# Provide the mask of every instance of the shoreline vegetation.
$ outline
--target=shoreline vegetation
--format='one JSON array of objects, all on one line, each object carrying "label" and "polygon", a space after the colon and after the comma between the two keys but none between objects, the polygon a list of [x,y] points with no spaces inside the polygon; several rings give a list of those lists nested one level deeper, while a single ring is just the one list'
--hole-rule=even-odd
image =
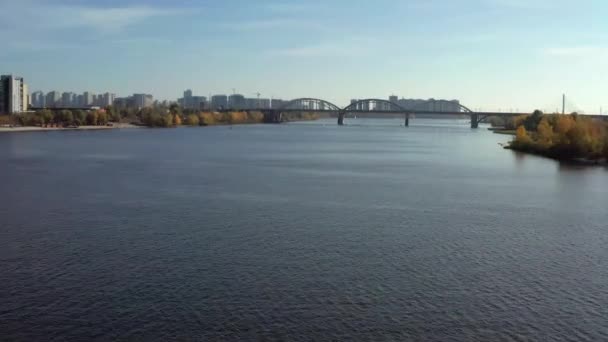
[{"label": "shoreline vegetation", "polygon": [[499,134],[509,134],[514,135],[513,140],[503,148],[548,157],[556,160],[594,165],[608,165],[608,123],[579,115],[575,113],[569,114],[545,114],[538,110],[531,114],[519,116],[512,118],[492,118],[490,122],[492,126],[491,130]]},{"label": "shoreline vegetation", "polygon": [[[177,104],[169,107],[161,107],[137,109],[118,109],[110,106],[103,109],[89,110],[61,110],[53,111],[46,109],[30,113],[25,113],[17,115],[6,115],[0,116],[0,132],[79,130],[91,130],[138,127],[152,127],[171,128],[181,126],[200,126],[260,124],[265,122],[264,114],[258,111],[246,112],[241,111],[223,112],[216,112],[187,110],[183,111]],[[316,120],[320,117],[317,113],[301,112],[284,115],[284,121],[303,121]]]}]

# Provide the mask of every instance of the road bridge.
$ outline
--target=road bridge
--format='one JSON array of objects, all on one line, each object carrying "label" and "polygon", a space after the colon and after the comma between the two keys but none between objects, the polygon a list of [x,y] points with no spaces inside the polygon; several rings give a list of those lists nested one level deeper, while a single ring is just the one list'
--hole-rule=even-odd
[{"label": "road bridge", "polygon": [[[387,100],[370,98],[356,101],[347,106],[342,108],[328,101],[315,98],[300,98],[289,101],[280,108],[272,109],[260,109],[264,114],[267,122],[273,122],[278,123],[283,122],[283,114],[291,112],[306,112],[329,113],[337,115],[338,125],[343,125],[347,115],[368,114],[386,114],[403,115],[405,126],[409,126],[411,117],[417,115],[469,116],[472,128],[478,128],[480,123],[484,122],[491,117],[511,117],[523,115],[528,115],[531,113],[513,112],[503,112],[481,111],[476,112],[461,104],[458,104],[458,110],[429,110],[423,107],[405,108],[396,103]],[[608,115],[590,114],[579,114],[587,117],[608,119]],[[441,101],[440,99],[439,103],[449,101]],[[450,102],[451,107],[455,105]]]},{"label": "road bridge", "polygon": [[[457,110],[429,110],[426,104],[411,108],[405,108],[398,104],[388,100],[372,98],[359,100],[352,103],[347,106],[342,108],[326,100],[315,98],[297,98],[286,103],[282,106],[278,108],[224,108],[216,110],[220,112],[241,111],[256,111],[264,113],[264,121],[268,123],[280,123],[285,121],[282,114],[288,113],[303,112],[328,113],[336,116],[338,125],[343,125],[348,115],[356,116],[358,114],[403,115],[405,126],[409,126],[409,123],[413,116],[418,115],[425,115],[466,116],[470,117],[471,128],[478,128],[480,123],[484,122],[491,117],[511,117],[523,115],[528,115],[531,113],[513,112],[474,111],[466,106],[459,104]],[[453,108],[455,103],[444,100],[439,100],[434,102],[441,108]],[[587,117],[608,120],[608,115],[590,114],[578,114]],[[61,110],[66,108],[54,108],[50,110]],[[70,109],[85,109],[83,108],[69,108]],[[30,108],[36,110],[40,108]]]}]

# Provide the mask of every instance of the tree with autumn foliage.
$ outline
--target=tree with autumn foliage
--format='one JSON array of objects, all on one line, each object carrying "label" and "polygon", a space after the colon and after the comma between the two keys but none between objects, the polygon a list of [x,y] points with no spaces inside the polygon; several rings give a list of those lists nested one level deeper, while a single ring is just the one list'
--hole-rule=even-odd
[{"label": "tree with autumn foliage", "polygon": [[547,115],[536,112],[522,120],[517,120],[518,125],[515,138],[511,143],[509,147],[516,150],[544,155],[559,159],[576,159],[599,160],[608,158],[608,124],[579,115],[561,115],[557,114]]},{"label": "tree with autumn foliage", "polygon": [[182,124],[182,120],[180,115],[175,114],[174,116],[173,114],[173,124],[176,126],[178,126]]}]

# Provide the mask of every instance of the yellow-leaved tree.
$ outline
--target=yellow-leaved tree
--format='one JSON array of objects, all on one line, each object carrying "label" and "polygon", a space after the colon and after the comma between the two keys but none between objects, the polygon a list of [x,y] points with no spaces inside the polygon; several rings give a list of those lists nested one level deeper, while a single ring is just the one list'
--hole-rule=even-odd
[{"label": "yellow-leaved tree", "polygon": [[556,133],[561,135],[565,135],[574,127],[575,123],[575,122],[572,116],[568,115],[559,115],[556,124],[555,131]]},{"label": "yellow-leaved tree", "polygon": [[533,142],[528,133],[523,125],[520,125],[516,130],[516,134],[515,139],[511,142],[510,146],[518,150],[526,151],[531,149],[533,146]]},{"label": "yellow-leaved tree", "polygon": [[206,126],[208,125],[212,125],[216,123],[215,115],[213,113],[207,112],[202,112],[198,114],[199,118],[199,121],[200,125]]},{"label": "yellow-leaved tree", "polygon": [[174,114],[173,123],[174,125],[178,126],[182,124],[182,121],[181,116],[176,114],[175,116]]},{"label": "yellow-leaved tree", "polygon": [[544,149],[548,148],[552,146],[553,142],[554,135],[553,128],[550,124],[547,118],[543,118],[540,122],[537,127],[537,136],[538,142]]},{"label": "yellow-leaved tree", "polygon": [[187,116],[186,120],[186,124],[190,126],[197,126],[200,124],[200,120],[198,116],[194,114],[191,114]]}]

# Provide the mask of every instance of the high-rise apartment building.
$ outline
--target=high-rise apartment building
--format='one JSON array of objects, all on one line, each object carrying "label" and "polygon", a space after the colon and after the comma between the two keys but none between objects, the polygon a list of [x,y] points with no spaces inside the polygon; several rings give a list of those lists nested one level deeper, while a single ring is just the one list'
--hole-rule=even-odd
[{"label": "high-rise apartment building", "polygon": [[213,95],[211,98],[211,105],[212,109],[220,109],[227,108],[228,106],[228,97],[225,95]]},{"label": "high-rise apartment building", "polygon": [[247,105],[246,100],[244,96],[240,94],[233,94],[229,96],[228,101],[228,107],[232,109],[242,109],[246,107]]},{"label": "high-rise apartment building", "polygon": [[27,110],[29,105],[29,97],[28,88],[22,77],[16,77],[12,75],[2,75],[0,78],[0,113],[11,114],[21,113]]},{"label": "high-rise apartment building", "polygon": [[36,108],[45,108],[46,106],[46,101],[44,93],[41,91],[37,91],[31,94],[31,105]]},{"label": "high-rise apartment building", "polygon": [[83,96],[83,100],[82,107],[89,107],[93,106],[94,102],[94,94],[91,93],[87,91],[82,94]]},{"label": "high-rise apartment building", "polygon": [[64,92],[63,94],[62,92],[61,107],[65,108],[69,108],[76,107],[76,105],[74,102],[74,93],[68,92]]},{"label": "high-rise apartment building", "polygon": [[21,94],[22,98],[23,111],[27,111],[29,108],[31,104],[31,97],[29,93],[29,89],[27,84],[22,81],[22,90]]},{"label": "high-rise apartment building", "polygon": [[114,94],[106,92],[102,95],[100,95],[100,98],[99,103],[100,107],[105,107],[109,106],[113,104],[116,96]]},{"label": "high-rise apartment building", "polygon": [[461,110],[460,106],[460,102],[457,100],[444,100],[430,99],[426,100],[418,99],[400,99],[397,103],[402,107],[409,110],[415,110],[432,112],[436,113],[445,112],[458,112]]},{"label": "high-rise apartment building", "polygon": [[198,109],[196,110],[204,109],[206,106],[207,98],[203,96],[193,96],[193,91],[189,89],[183,92],[183,98],[179,98],[177,101],[179,105],[185,109]]},{"label": "high-rise apartment building", "polygon": [[60,102],[61,98],[60,93],[57,91],[51,91],[47,93],[46,98],[46,107],[49,108],[54,108],[62,106]]},{"label": "high-rise apartment building", "polygon": [[133,98],[134,107],[139,108],[148,108],[153,106],[154,100],[152,95],[146,94],[135,94],[134,93]]},{"label": "high-rise apartment building", "polygon": [[[250,109],[270,109],[271,107],[271,100],[267,98],[246,98],[245,101],[245,108]],[[282,101],[273,99],[273,103],[277,104],[278,102],[276,101]],[[274,107],[273,105],[273,108],[278,108],[281,106]]]}]

